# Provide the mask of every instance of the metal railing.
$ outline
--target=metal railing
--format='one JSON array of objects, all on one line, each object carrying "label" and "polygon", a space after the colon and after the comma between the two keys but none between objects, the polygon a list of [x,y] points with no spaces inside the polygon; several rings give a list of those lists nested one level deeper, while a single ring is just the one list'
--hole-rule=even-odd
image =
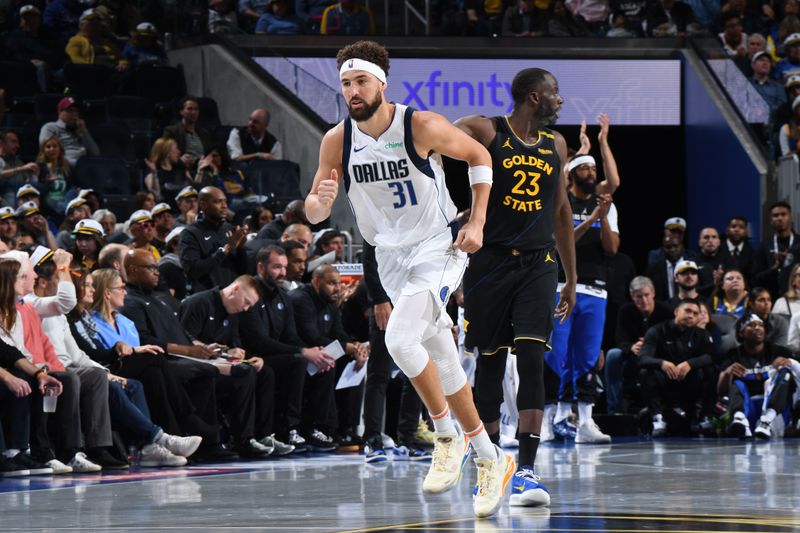
[{"label": "metal railing", "polygon": [[[414,5],[413,0],[404,0],[404,7],[405,34],[407,37],[410,33],[410,19],[413,18],[417,20],[423,24],[425,28],[425,34],[426,36],[430,35],[431,25],[431,11],[430,0],[423,0],[424,5],[421,9]],[[386,18],[388,21],[388,11]]]},{"label": "metal railing", "polygon": [[800,228],[800,167],[798,164],[799,160],[797,154],[791,154],[780,158],[777,165],[776,188],[776,200],[787,201],[792,207],[794,228]]}]

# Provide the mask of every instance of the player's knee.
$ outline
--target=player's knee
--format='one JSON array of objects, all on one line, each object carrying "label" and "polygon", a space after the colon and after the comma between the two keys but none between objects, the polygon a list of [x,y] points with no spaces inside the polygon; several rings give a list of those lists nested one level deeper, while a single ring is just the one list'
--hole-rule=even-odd
[{"label": "player's knee", "polygon": [[462,366],[457,359],[449,358],[433,358],[439,371],[443,392],[445,396],[450,396],[461,390],[467,384],[467,378]]},{"label": "player's knee", "polygon": [[422,347],[420,342],[414,340],[414,336],[409,334],[406,328],[396,326],[387,328],[385,339],[386,346],[390,354],[397,365],[409,379],[417,376],[423,371],[429,360],[429,357]]}]

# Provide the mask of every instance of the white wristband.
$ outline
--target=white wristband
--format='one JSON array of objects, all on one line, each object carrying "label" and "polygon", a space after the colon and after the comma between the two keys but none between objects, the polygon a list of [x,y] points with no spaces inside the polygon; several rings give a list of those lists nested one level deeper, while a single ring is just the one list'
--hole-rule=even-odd
[{"label": "white wristband", "polygon": [[492,177],[493,173],[491,167],[485,165],[469,166],[468,173],[470,185],[471,186],[478,184],[487,184],[491,185],[493,181]]}]

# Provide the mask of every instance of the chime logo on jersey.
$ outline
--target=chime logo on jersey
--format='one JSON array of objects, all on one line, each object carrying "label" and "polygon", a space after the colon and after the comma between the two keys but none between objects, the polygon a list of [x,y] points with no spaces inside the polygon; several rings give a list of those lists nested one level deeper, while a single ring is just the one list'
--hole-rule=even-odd
[{"label": "chime logo on jersey", "polygon": [[409,176],[409,166],[406,158],[394,161],[390,160],[382,160],[377,162],[357,164],[352,164],[352,176],[356,183],[370,183],[378,181],[385,181],[405,178]]},{"label": "chime logo on jersey", "polygon": [[543,174],[550,177],[554,169],[552,165],[545,160],[529,155],[515,155],[503,159],[502,164],[503,169],[513,170],[512,176],[514,185],[511,190],[511,194],[504,196],[503,205],[511,207],[514,211],[525,212],[539,211],[543,209],[542,200],[538,196],[541,188],[539,182]]}]

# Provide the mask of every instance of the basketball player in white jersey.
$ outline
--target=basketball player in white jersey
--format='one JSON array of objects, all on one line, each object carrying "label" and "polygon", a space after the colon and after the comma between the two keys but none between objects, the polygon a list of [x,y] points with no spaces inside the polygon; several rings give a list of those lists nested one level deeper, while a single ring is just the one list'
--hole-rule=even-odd
[{"label": "basketball player in white jersey", "polygon": [[[380,280],[394,306],[386,328],[386,345],[394,361],[412,382],[432,417],[436,434],[432,464],[423,484],[424,492],[441,493],[456,485],[472,446],[477,454],[478,483],[472,495],[476,517],[492,516],[501,505],[505,488],[515,469],[514,460],[492,444],[480,420],[449,328],[452,324],[444,308],[451,293],[457,288],[466,265],[466,255],[481,248],[486,208],[492,181],[491,160],[488,150],[436,113],[419,111],[383,100],[389,63],[387,51],[377,43],[362,40],[340,50],[337,57],[343,94],[351,116],[327,132],[321,144],[319,167],[305,204],[308,220],[315,224],[328,218],[342,180],[363,238],[375,246]],[[471,220],[458,230],[455,207],[447,192],[440,161],[435,153],[468,162],[472,197]],[[450,408],[461,426],[453,424]]]}]

